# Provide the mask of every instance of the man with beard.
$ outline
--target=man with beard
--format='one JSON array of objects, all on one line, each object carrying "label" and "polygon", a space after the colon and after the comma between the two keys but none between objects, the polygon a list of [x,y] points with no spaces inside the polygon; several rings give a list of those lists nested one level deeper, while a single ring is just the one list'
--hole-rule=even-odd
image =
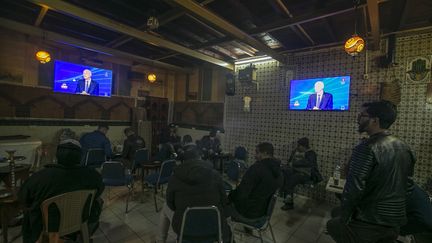
[{"label": "man with beard", "polygon": [[404,142],[390,134],[387,130],[395,121],[397,113],[395,106],[387,101],[364,103],[357,119],[360,133],[366,132],[369,136],[354,148],[349,165],[349,169],[344,190],[342,195],[341,216],[327,221],[327,230],[334,240],[339,243],[360,242],[364,243],[381,242],[392,242],[397,238],[399,229],[406,221],[406,197],[412,190],[413,185],[412,178],[415,159],[409,147]]}]

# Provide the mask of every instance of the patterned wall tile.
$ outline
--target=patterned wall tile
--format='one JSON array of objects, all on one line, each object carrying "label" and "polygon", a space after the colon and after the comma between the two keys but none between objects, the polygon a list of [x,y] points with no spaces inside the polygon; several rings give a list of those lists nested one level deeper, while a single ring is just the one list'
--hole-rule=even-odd
[{"label": "patterned wall tile", "polygon": [[[320,170],[327,179],[331,174],[336,163],[348,160],[352,149],[359,141],[361,137],[357,132],[356,116],[362,103],[379,99],[380,83],[400,79],[402,91],[401,102],[398,107],[399,115],[396,123],[392,126],[391,131],[410,145],[417,155],[417,161],[415,169],[415,178],[418,183],[425,183],[427,177],[432,176],[432,110],[426,108],[425,103],[426,84],[413,84],[405,82],[405,58],[419,55],[432,55],[432,33],[428,33],[397,38],[395,61],[399,66],[385,69],[377,67],[376,62],[377,57],[382,55],[381,51],[373,52],[363,53],[359,57],[352,58],[340,50],[332,49],[315,52],[299,53],[289,56],[286,67],[275,61],[256,63],[258,87],[236,83],[236,96],[226,96],[225,123],[226,137],[224,150],[229,150],[239,145],[245,146],[252,154],[257,143],[267,141],[272,143],[275,147],[275,156],[285,162],[297,139],[306,136],[311,140],[312,146],[318,154]],[[342,112],[322,112],[292,111],[288,110],[288,98],[289,86],[286,77],[292,76],[297,79],[338,76],[351,75],[351,85],[350,110]],[[335,202],[334,194],[325,192],[325,183],[321,183],[318,187],[300,192],[315,198]],[[252,97],[251,112],[244,112],[242,97],[247,95]],[[363,79],[367,67],[368,72],[367,79]],[[237,70],[247,66],[237,66]]]}]

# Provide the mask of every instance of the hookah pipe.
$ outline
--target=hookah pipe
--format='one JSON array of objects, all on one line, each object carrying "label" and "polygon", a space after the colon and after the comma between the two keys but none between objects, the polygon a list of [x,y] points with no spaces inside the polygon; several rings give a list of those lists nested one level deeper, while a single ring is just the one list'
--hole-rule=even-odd
[{"label": "hookah pipe", "polygon": [[15,150],[6,150],[6,151],[9,155],[9,161],[10,171],[11,183],[11,187],[12,193],[15,193],[16,186],[15,173],[15,168],[14,153],[17,151]]}]

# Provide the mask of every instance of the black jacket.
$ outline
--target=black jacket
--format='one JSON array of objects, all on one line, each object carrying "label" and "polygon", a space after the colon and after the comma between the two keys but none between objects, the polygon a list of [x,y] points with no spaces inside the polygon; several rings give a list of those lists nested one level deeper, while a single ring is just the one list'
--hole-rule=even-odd
[{"label": "black jacket", "polygon": [[225,209],[228,202],[226,197],[222,179],[219,173],[213,169],[213,167],[210,163],[199,160],[187,160],[181,165],[176,168],[168,184],[166,202],[169,208],[174,211],[174,215],[172,221],[173,230],[178,234],[180,233],[182,219],[184,211],[187,207],[200,206],[217,206],[221,214],[222,228],[224,239],[229,238],[229,230],[226,221]]},{"label": "black jacket", "polygon": [[145,142],[143,138],[135,134],[133,134],[127,137],[127,138],[124,142],[122,154],[122,158],[126,159],[133,162],[135,154],[136,150],[143,148],[145,148]]},{"label": "black jacket", "polygon": [[[25,181],[18,194],[18,200],[26,207],[22,228],[24,243],[33,243],[38,239],[43,228],[42,215],[40,206],[43,201],[54,196],[77,190],[94,189],[96,190],[95,200],[100,197],[104,189],[104,185],[100,174],[93,169],[77,166],[71,167],[67,167],[57,164],[53,165],[47,165],[44,169],[33,174],[29,179]],[[102,206],[94,202],[89,222],[97,222],[102,209],[97,207]]]},{"label": "black jacket", "polygon": [[280,161],[274,158],[270,158],[255,162],[249,169],[248,169],[243,177],[239,186],[229,194],[229,199],[234,205],[237,211],[243,216],[249,218],[258,218],[263,216],[266,214],[268,203],[270,198],[283,183],[283,178],[280,167]]},{"label": "black jacket", "polygon": [[415,161],[414,156],[409,147],[402,141],[386,132],[373,135],[370,138],[363,141],[353,149],[346,183],[342,197],[342,222],[348,223],[350,218],[378,225],[393,227],[398,227],[404,224],[406,220],[406,199],[407,195],[412,189],[412,178],[414,165]]}]

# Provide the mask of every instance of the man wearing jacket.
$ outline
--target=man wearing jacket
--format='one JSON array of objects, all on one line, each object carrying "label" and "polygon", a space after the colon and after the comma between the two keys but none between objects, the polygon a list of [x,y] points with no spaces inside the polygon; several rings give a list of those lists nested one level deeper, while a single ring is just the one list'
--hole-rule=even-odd
[{"label": "man wearing jacket", "polygon": [[140,136],[135,134],[135,133],[132,128],[127,128],[124,130],[124,134],[125,134],[127,138],[124,142],[122,153],[122,157],[124,165],[128,168],[132,168],[135,155],[136,151],[139,149],[145,148],[145,143],[144,139]]},{"label": "man wearing jacket", "polygon": [[[230,231],[226,219],[227,215],[225,209],[228,201],[225,192],[222,179],[219,173],[213,169],[212,164],[206,161],[201,160],[201,153],[197,148],[193,148],[184,152],[185,159],[183,163],[175,169],[174,173],[168,183],[166,195],[166,204],[174,213],[171,224],[174,231],[179,237],[183,215],[187,207],[209,206],[213,205],[217,207],[221,213],[222,233],[224,242],[228,242],[230,238]],[[161,229],[166,229],[166,226],[160,225]],[[160,238],[166,238],[166,235]]]},{"label": "man wearing jacket", "polygon": [[350,165],[342,198],[341,216],[327,221],[327,230],[334,240],[339,243],[360,242],[364,243],[375,242],[392,242],[398,237],[399,229],[406,221],[406,197],[412,190],[412,178],[415,159],[409,147],[402,141],[390,134],[387,130],[396,119],[397,112],[395,106],[386,100],[364,104],[357,118],[359,133],[365,132],[370,136],[354,148],[350,161]]},{"label": "man wearing jacket", "polygon": [[265,216],[270,199],[277,189],[281,187],[283,182],[283,178],[280,167],[280,161],[273,157],[273,145],[269,143],[261,143],[256,146],[256,161],[245,173],[239,186],[229,194],[229,198],[233,206],[232,218],[236,221],[245,222],[249,219],[256,219]]}]

